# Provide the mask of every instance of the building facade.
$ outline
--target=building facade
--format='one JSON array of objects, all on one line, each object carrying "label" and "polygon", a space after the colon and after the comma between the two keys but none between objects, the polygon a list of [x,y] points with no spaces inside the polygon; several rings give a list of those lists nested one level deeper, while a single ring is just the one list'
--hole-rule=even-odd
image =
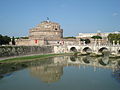
[{"label": "building facade", "polygon": [[39,38],[44,39],[55,39],[53,38],[59,39],[63,37],[63,31],[58,23],[56,23],[48,21],[44,21],[39,24],[34,28],[30,29],[29,34],[29,39],[41,39]]},{"label": "building facade", "polygon": [[[75,37],[79,40],[82,39],[89,39],[90,40],[90,44],[96,44],[94,43],[98,44],[105,45],[109,43],[108,38],[107,38],[109,34],[119,34],[120,32],[112,32],[102,33],[98,32],[100,33],[79,33],[78,36]],[[99,36],[103,38],[101,39],[96,39],[90,38],[94,36]],[[80,43],[80,44],[84,44],[82,40]]]},{"label": "building facade", "polygon": [[53,22],[52,22],[48,20],[47,20],[45,21],[44,21],[39,24],[35,27],[29,30],[29,34],[28,39],[24,39],[20,38],[21,39],[16,40],[16,45],[30,45],[28,46],[35,45],[59,45],[68,44],[72,44],[76,43],[76,39],[63,39],[63,28],[62,30],[60,24]]}]

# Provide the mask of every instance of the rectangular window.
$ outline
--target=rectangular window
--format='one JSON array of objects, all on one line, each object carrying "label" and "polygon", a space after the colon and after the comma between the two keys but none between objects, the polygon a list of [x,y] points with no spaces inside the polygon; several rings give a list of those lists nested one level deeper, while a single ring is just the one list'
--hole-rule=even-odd
[{"label": "rectangular window", "polygon": [[35,44],[39,43],[38,42],[38,40],[35,40]]}]

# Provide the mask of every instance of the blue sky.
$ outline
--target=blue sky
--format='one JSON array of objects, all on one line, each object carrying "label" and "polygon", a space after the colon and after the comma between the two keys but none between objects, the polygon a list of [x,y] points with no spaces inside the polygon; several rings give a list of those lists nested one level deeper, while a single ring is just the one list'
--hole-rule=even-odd
[{"label": "blue sky", "polygon": [[60,24],[64,31],[64,36],[76,36],[79,34],[77,33],[96,32],[99,30],[102,32],[107,32],[120,31],[120,0],[0,0],[0,34],[11,36],[27,36],[30,28],[34,27],[41,22],[47,19],[45,18],[49,16],[50,20],[51,21],[60,23]]}]

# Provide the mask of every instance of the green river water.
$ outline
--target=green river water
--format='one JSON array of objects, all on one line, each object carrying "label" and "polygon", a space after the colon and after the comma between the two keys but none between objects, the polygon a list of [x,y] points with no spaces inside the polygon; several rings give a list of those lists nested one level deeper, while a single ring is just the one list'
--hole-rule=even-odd
[{"label": "green river water", "polygon": [[17,63],[11,63],[3,65],[0,64],[0,90],[120,90],[120,59],[109,59],[109,57],[99,57],[81,56],[77,57],[73,56],[59,56],[55,57],[52,57],[47,59],[30,61],[31,62]]}]

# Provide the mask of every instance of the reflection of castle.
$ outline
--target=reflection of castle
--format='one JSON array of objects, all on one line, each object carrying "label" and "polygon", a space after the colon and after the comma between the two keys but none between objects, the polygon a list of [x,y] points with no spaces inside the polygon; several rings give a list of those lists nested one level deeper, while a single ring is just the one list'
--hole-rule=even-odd
[{"label": "reflection of castle", "polygon": [[31,75],[38,78],[42,81],[46,83],[52,83],[57,81],[60,80],[61,77],[63,73],[63,67],[61,66],[48,66],[50,65],[46,66],[42,65],[44,66],[40,66],[32,67],[30,68],[31,72]]},{"label": "reflection of castle", "polygon": [[60,79],[63,74],[63,67],[67,65],[64,64],[67,64],[68,56],[63,56],[59,57],[49,58],[47,61],[47,59],[42,61],[41,59],[41,61],[36,63],[32,63],[32,67],[29,68],[30,70],[31,75],[34,77],[38,78],[42,81],[46,83],[52,83],[57,81],[60,80]]}]

